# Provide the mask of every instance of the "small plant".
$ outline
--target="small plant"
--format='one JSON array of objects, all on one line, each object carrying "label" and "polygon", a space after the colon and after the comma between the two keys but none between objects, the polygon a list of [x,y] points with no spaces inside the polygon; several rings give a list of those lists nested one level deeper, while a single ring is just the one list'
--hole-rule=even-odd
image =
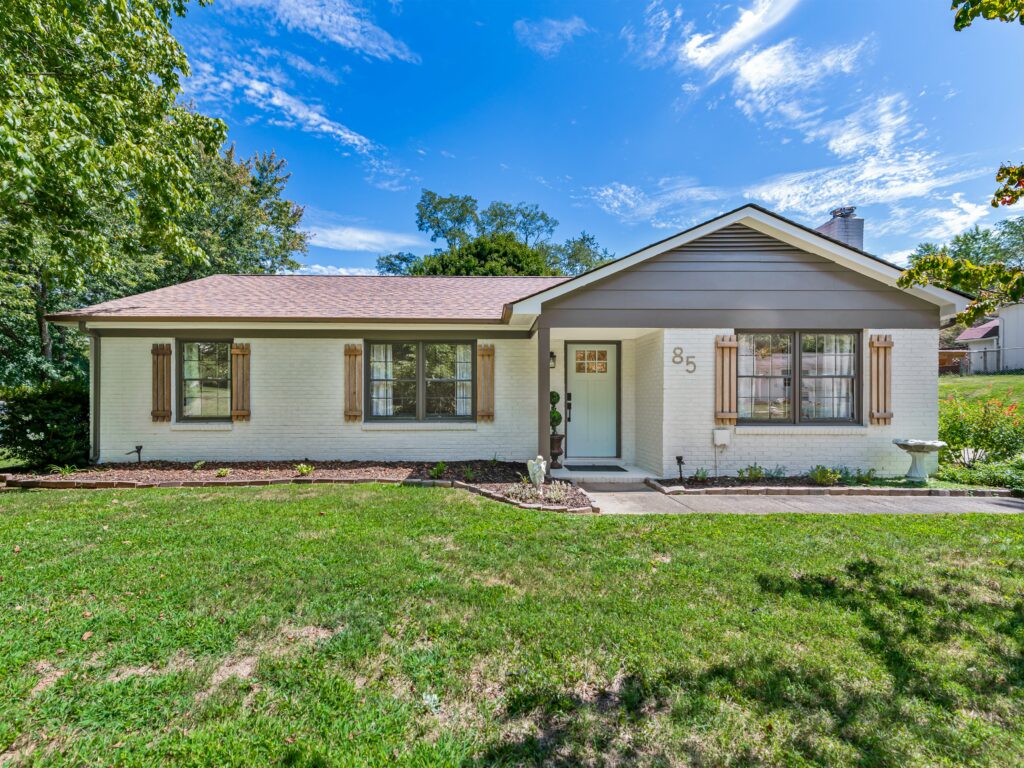
[{"label": "small plant", "polygon": [[834,468],[821,465],[817,465],[809,470],[808,475],[809,480],[816,485],[823,486],[829,486],[836,485],[843,478],[842,471],[838,468]]},{"label": "small plant", "polygon": [[777,480],[784,479],[787,475],[787,468],[781,465],[776,465],[772,470],[766,470],[766,477]]},{"label": "small plant", "polygon": [[197,472],[201,470],[205,467],[206,462],[203,460],[198,460],[193,465],[192,470]]},{"label": "small plant", "polygon": [[62,476],[68,476],[73,474],[79,470],[75,465],[68,464],[66,465],[50,465],[47,471],[51,474],[58,474]]},{"label": "small plant", "polygon": [[747,481],[755,481],[764,479],[767,475],[766,469],[755,462],[755,463],[739,470],[738,469],[737,475],[740,480]]},{"label": "small plant", "polygon": [[472,468],[467,466],[463,471],[463,478],[464,482],[470,483],[474,482],[476,478],[476,474]]},{"label": "small plant", "polygon": [[692,476],[692,480],[699,482],[705,482],[709,479],[710,475],[709,471],[705,468],[699,468],[693,472]]},{"label": "small plant", "polygon": [[868,470],[852,469],[844,466],[837,468],[841,474],[840,482],[845,485],[869,485],[875,480],[875,471],[873,468]]},{"label": "small plant", "polygon": [[565,482],[555,481],[545,486],[543,492],[539,491],[536,486],[525,479],[509,488],[503,493],[513,500],[524,503],[549,503],[558,504],[563,502],[569,498],[572,486]]},{"label": "small plant", "polygon": [[497,455],[495,453],[490,461],[490,465],[493,467],[497,466],[499,462]]},{"label": "small plant", "polygon": [[432,479],[437,480],[441,479],[447,470],[447,463],[440,461],[429,470],[429,475]]},{"label": "small plant", "polygon": [[557,431],[563,420],[562,414],[557,410],[557,406],[560,401],[560,394],[556,391],[550,391],[550,413],[549,420],[552,434],[557,434]]},{"label": "small plant", "polygon": [[216,470],[215,475],[218,478],[224,478],[228,477],[231,473],[231,468],[221,467]]},{"label": "small plant", "polygon": [[300,463],[296,465],[295,464],[294,468],[297,474],[304,477],[310,475],[314,471],[314,467],[312,465],[304,463]]}]

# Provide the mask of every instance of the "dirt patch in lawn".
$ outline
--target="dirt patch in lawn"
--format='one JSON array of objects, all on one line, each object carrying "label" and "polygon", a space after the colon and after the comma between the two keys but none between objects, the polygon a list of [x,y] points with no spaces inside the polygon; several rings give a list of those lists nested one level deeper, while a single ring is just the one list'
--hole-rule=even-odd
[{"label": "dirt patch in lawn", "polygon": [[35,696],[41,693],[50,687],[66,674],[66,671],[58,668],[46,660],[42,660],[36,664],[35,670],[40,676],[40,678],[30,692],[30,696]]}]

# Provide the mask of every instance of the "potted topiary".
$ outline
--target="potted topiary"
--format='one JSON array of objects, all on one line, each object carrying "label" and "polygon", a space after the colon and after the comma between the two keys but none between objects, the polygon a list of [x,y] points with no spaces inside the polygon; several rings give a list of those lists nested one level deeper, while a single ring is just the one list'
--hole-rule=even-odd
[{"label": "potted topiary", "polygon": [[563,443],[565,435],[557,433],[558,427],[562,424],[563,417],[556,407],[560,401],[560,394],[556,391],[550,391],[550,425],[552,431],[550,437],[551,469],[556,469],[562,466],[559,461],[559,457],[563,454]]}]

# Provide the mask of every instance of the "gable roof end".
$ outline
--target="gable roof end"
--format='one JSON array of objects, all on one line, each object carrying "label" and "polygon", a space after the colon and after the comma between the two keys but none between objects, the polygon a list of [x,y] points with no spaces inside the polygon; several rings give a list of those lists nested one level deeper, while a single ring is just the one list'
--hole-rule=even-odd
[{"label": "gable roof end", "polygon": [[[748,204],[564,282],[511,303],[505,317],[539,315],[545,302],[583,288],[668,251],[675,249],[735,224],[741,224],[802,250],[818,255],[894,288],[902,272],[900,267],[756,205]],[[908,293],[939,306],[941,318],[951,317],[966,308],[969,297],[961,293],[931,286],[904,289]]]}]

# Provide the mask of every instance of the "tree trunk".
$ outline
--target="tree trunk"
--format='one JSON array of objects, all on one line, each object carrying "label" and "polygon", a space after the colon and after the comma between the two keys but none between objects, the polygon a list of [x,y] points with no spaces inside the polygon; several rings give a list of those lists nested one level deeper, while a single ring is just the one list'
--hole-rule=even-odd
[{"label": "tree trunk", "polygon": [[36,312],[37,322],[40,340],[40,348],[42,356],[49,362],[52,361],[53,353],[53,345],[52,338],[49,331],[48,323],[45,319],[48,290],[44,280],[40,279],[36,289]]}]

